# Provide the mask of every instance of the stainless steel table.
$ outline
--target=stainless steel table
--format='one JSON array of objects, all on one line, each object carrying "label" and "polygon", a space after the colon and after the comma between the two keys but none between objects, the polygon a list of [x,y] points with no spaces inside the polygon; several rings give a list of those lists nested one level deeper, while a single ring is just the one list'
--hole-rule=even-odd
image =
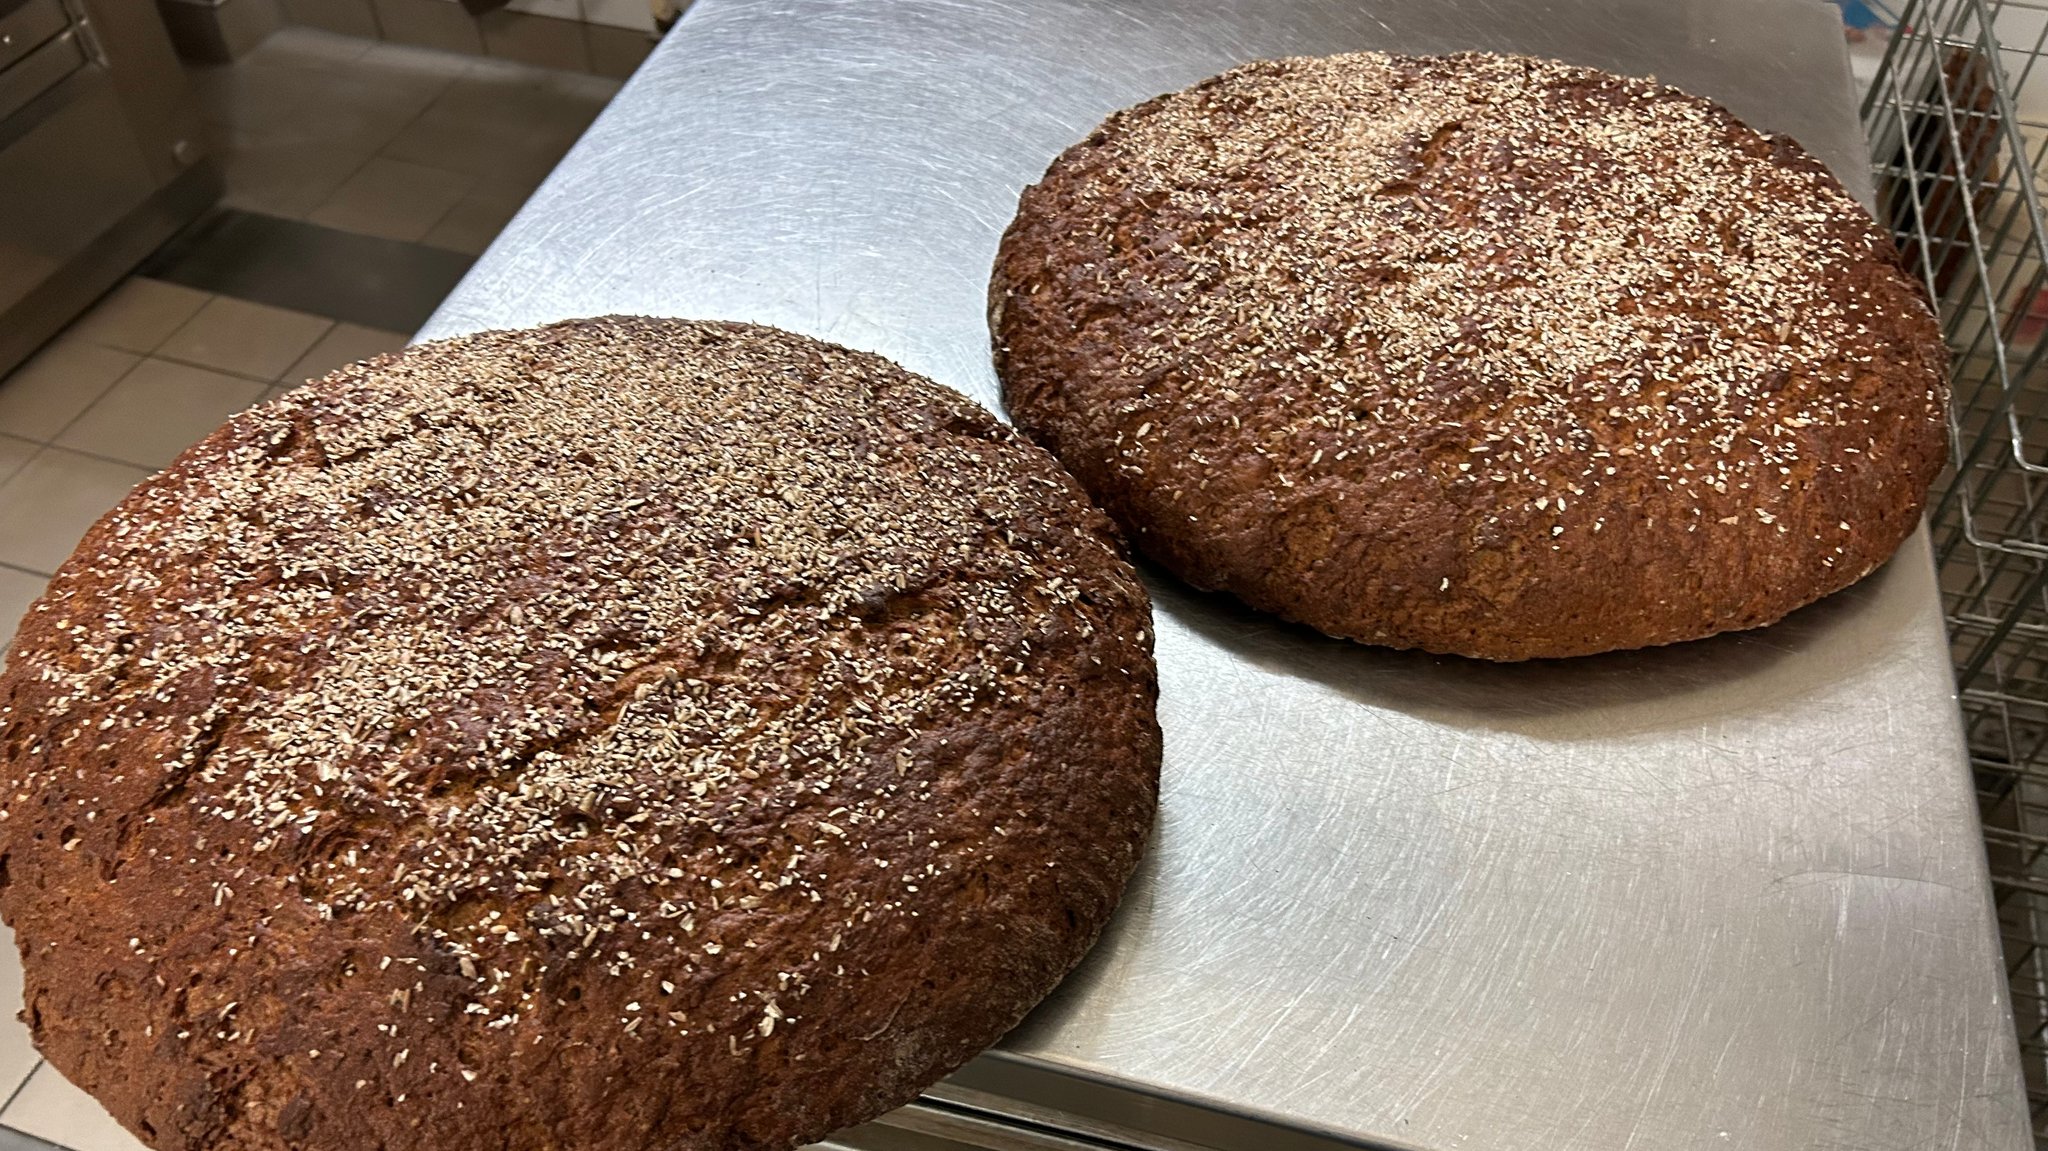
[{"label": "stainless steel table", "polygon": [[[1157,839],[1116,923],[1088,963],[1021,1028],[887,1128],[847,1136],[848,1145],[939,1146],[905,1129],[998,1146],[1530,1148],[2023,1148],[2027,1122],[1929,557],[1921,538],[1866,583],[1766,630],[1661,651],[1503,668],[1333,643],[1155,578],[1166,763]],[[1019,189],[1112,109],[1256,57],[1357,49],[1527,51],[1669,80],[1801,140],[1860,191],[1869,186],[1838,24],[1819,0],[1329,0],[700,1],[429,323],[426,336],[614,311],[763,321],[875,351],[996,406],[983,317],[985,275]]]}]

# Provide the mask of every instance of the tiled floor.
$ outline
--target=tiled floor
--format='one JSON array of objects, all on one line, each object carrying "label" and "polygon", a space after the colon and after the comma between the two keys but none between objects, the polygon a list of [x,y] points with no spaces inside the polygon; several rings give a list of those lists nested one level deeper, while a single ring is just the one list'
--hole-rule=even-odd
[{"label": "tiled floor", "polygon": [[[356,358],[404,345],[406,334],[362,328],[322,318],[135,277],[0,385],[0,516],[0,568],[18,576],[45,577],[60,564],[85,528],[130,487],[233,414],[284,387]],[[9,635],[19,611],[0,598],[1,635]]]},{"label": "tiled floor", "polygon": [[617,81],[289,27],[235,65],[193,72],[216,153],[224,156],[228,206],[389,238],[479,253],[619,87]]},{"label": "tiled floor", "polygon": [[[482,251],[615,91],[618,82],[293,28],[280,33],[237,65],[193,72],[233,207],[375,237],[473,254]],[[0,650],[11,641],[16,623],[88,526],[137,484],[236,411],[345,363],[405,344],[408,334],[138,276],[129,278],[0,384]],[[38,1059],[13,1011],[22,990],[12,940],[0,926],[0,1151],[31,1151],[52,1144],[81,1151],[137,1151],[141,1146],[92,1101]]]}]

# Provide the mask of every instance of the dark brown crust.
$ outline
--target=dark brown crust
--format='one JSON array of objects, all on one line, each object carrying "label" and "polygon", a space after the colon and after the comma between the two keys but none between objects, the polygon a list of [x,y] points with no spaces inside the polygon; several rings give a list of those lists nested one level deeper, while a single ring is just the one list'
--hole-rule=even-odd
[{"label": "dark brown crust", "polygon": [[[1911,532],[1945,454],[1945,354],[1934,319],[1884,234],[1816,161],[1788,139],[1757,134],[1716,105],[1653,83],[1530,58],[1477,55],[1424,58],[1359,55],[1258,62],[1114,115],[1024,193],[993,270],[990,325],[1006,403],[1018,426],[1051,449],[1147,553],[1190,582],[1334,634],[1376,644],[1510,661],[1654,645],[1766,624],[1869,573]],[[1661,360],[1674,379],[1648,379],[1638,338],[1582,340],[1582,332],[1621,316],[1663,352],[1690,345],[1708,368]],[[1547,374],[1544,346],[1585,367]],[[1573,265],[1574,252],[1603,244],[1605,255]]]},{"label": "dark brown crust", "polygon": [[[161,1151],[788,1149],[894,1107],[1001,1036],[1080,959],[1110,915],[1151,823],[1160,754],[1146,599],[1109,525],[1051,459],[962,399],[876,357],[748,325],[612,318],[444,341],[350,367],[232,420],[98,522],[25,619],[0,684],[0,906],[23,951],[27,1021],[47,1058]],[[342,702],[348,739],[322,735],[305,698]],[[562,878],[601,868],[629,877],[561,902]],[[418,695],[444,650],[478,673]],[[405,700],[406,730],[377,729],[387,700]],[[798,768],[774,769],[777,739],[788,739]],[[591,748],[634,748],[651,768]],[[476,861],[530,841],[513,863]],[[351,672],[350,651],[390,655]]]}]

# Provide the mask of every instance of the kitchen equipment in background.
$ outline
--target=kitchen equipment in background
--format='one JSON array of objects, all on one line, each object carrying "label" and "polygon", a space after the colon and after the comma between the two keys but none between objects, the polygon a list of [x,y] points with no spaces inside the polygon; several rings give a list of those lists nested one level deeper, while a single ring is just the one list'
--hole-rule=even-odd
[{"label": "kitchen equipment in background", "polygon": [[228,64],[251,51],[283,23],[283,13],[278,0],[157,0],[157,8],[179,56],[185,60],[208,64]]},{"label": "kitchen equipment in background", "polygon": [[1914,0],[1899,10],[1895,32],[1861,110],[1873,155],[1881,218],[1891,223],[1901,251],[1928,286],[1952,350],[1952,463],[1938,486],[1929,519],[1988,854],[2036,1144],[2048,1150],[2048,825],[2048,509],[2048,345],[2040,338],[2048,312],[2048,239],[2036,176],[2048,154],[2048,122],[2039,106],[2048,94],[2048,78],[2031,80],[2048,51],[2048,6],[2033,0]]},{"label": "kitchen equipment in background", "polygon": [[[284,21],[352,36],[448,51],[507,59],[537,66],[617,78],[629,76],[673,20],[684,0],[491,0],[486,11],[474,11],[456,0],[282,0]],[[246,4],[279,0],[158,0],[165,4]]]},{"label": "kitchen equipment in background", "polygon": [[153,5],[129,0],[0,0],[0,374],[14,367],[184,224],[206,209],[219,195],[219,176],[203,158],[199,121],[182,72]]}]

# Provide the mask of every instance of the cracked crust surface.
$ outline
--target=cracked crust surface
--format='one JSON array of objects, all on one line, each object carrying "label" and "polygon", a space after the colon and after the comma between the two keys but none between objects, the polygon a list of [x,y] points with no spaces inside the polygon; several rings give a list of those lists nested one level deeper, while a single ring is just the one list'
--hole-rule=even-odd
[{"label": "cracked crust surface", "polygon": [[233,419],[99,521],[23,622],[0,685],[0,901],[24,956],[27,1020],[41,1051],[144,1141],[161,1150],[790,1148],[895,1106],[1002,1035],[1078,961],[1111,913],[1152,820],[1159,756],[1147,601],[1111,527],[1051,459],[963,399],[878,358],[764,327],[614,317],[446,340],[352,366]]},{"label": "cracked crust surface", "polygon": [[1339,636],[1506,661],[1662,644],[1770,622],[1869,573],[1910,533],[1945,453],[1946,355],[1934,319],[1885,235],[1826,170],[1789,139],[1754,132],[1718,106],[1664,86],[1546,60],[1478,54],[1413,58],[1368,53],[1257,62],[1114,115],[1026,191],[1001,247],[991,287],[991,325],[1006,404],[1021,429],[1049,446],[1144,550],[1186,580]]}]

